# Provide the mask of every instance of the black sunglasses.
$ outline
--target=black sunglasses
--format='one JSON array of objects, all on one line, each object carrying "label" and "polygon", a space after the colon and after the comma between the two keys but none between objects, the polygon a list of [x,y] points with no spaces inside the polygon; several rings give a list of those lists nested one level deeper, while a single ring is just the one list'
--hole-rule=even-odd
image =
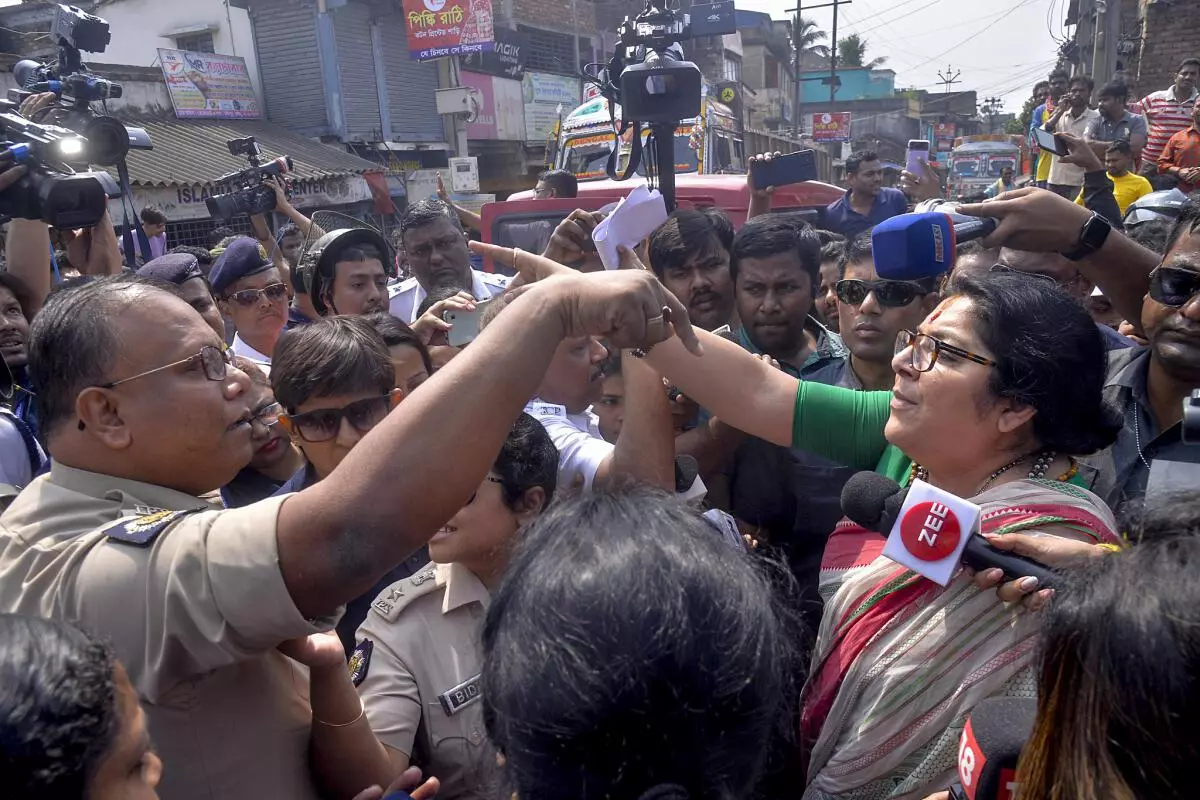
[{"label": "black sunglasses", "polygon": [[859,306],[864,302],[869,294],[874,293],[879,304],[885,307],[904,307],[919,297],[929,294],[931,290],[913,282],[893,280],[883,280],[867,281],[851,279],[845,279],[836,283],[836,293],[839,300],[849,305]]},{"label": "black sunglasses", "polygon": [[287,290],[284,283],[273,283],[261,289],[251,289],[235,292],[226,296],[225,300],[230,300],[244,307],[249,307],[258,303],[260,297],[264,297],[270,302],[277,302],[287,298]]},{"label": "black sunglasses", "polygon": [[328,441],[336,437],[344,417],[361,435],[369,432],[387,416],[392,406],[392,398],[390,394],[355,401],[342,408],[318,409],[300,414],[284,414],[279,417],[304,440],[313,443]]},{"label": "black sunglasses", "polygon": [[1200,292],[1200,272],[1176,267],[1158,266],[1151,274],[1149,280],[1149,296],[1157,302],[1168,307],[1182,307]]}]

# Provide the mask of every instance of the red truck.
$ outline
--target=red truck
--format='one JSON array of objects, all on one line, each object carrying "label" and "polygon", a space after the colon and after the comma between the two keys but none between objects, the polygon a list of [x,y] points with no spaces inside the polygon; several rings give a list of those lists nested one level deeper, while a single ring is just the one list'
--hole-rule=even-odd
[{"label": "red truck", "polygon": [[[570,199],[533,199],[531,190],[512,195],[507,201],[486,204],[481,208],[482,240],[508,247],[516,244],[507,233],[508,227],[542,221],[556,225],[574,209],[597,210],[624,197],[638,184],[633,181],[603,181],[580,182],[577,198]],[[681,174],[676,176],[677,205],[681,208],[713,206],[723,209],[730,217],[737,229],[745,223],[750,197],[745,175],[698,174]],[[797,211],[818,226],[827,206],[844,195],[845,189],[821,182],[807,182],[777,189],[772,198],[772,211]],[[485,270],[493,271],[491,260],[485,258]]]}]

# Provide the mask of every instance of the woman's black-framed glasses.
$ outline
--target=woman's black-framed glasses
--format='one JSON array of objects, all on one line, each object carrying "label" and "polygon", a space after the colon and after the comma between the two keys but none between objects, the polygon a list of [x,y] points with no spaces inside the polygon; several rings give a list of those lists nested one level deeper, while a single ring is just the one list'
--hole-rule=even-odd
[{"label": "woman's black-framed glasses", "polygon": [[311,443],[325,442],[335,438],[340,428],[342,419],[346,419],[360,434],[366,434],[383,420],[392,409],[392,398],[390,393],[375,397],[371,397],[353,402],[341,408],[319,409],[299,414],[286,414],[279,416],[304,440]]},{"label": "woman's black-framed glasses", "polygon": [[839,300],[844,303],[855,306],[860,306],[873,291],[880,306],[895,308],[907,306],[914,300],[931,292],[915,282],[894,280],[882,280],[866,281],[854,279],[843,279],[836,284],[836,293]]},{"label": "woman's black-framed glasses", "polygon": [[199,362],[207,379],[211,381],[221,381],[227,377],[227,367],[233,364],[234,354],[229,350],[219,348],[213,345],[208,345],[201,348],[198,354],[125,378],[104,384],[98,388],[111,389],[128,382],[179,366]]},{"label": "woman's black-framed glasses", "polygon": [[1185,305],[1200,292],[1200,272],[1178,267],[1158,266],[1149,277],[1149,288],[1148,293],[1152,299],[1165,306],[1178,308]]},{"label": "woman's black-framed glasses", "polygon": [[264,297],[270,302],[278,302],[287,299],[287,288],[283,282],[269,284],[261,289],[249,289],[240,291],[227,295],[224,299],[232,301],[243,307],[251,307],[258,303],[260,297]]},{"label": "woman's black-framed glasses", "polygon": [[902,330],[897,336],[895,351],[897,355],[911,347],[911,366],[918,372],[928,372],[934,367],[941,353],[945,352],[953,356],[985,366],[992,367],[997,366],[995,361],[944,342],[929,335],[908,330]]}]

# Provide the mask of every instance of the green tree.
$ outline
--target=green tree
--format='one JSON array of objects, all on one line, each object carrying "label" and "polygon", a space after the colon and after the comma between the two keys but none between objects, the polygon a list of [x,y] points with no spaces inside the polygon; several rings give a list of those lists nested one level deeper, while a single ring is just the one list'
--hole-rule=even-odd
[{"label": "green tree", "polygon": [[809,55],[823,59],[828,59],[831,53],[828,45],[820,43],[828,38],[826,32],[819,29],[817,23],[812,20],[801,17],[799,27],[794,38],[794,44],[800,51],[801,64],[803,64],[805,56]]},{"label": "green tree", "polygon": [[854,68],[877,69],[883,67],[887,61],[887,57],[879,57],[866,61],[868,41],[857,34],[851,34],[845,38],[838,41],[838,65],[847,68]]}]

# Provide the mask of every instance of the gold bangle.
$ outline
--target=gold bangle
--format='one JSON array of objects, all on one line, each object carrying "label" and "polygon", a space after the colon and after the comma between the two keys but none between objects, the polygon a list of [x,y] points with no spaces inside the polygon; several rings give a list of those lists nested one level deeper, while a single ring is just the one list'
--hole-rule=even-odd
[{"label": "gold bangle", "polygon": [[360,696],[360,713],[352,720],[345,723],[332,723],[321,720],[314,715],[312,716],[313,722],[329,728],[342,728],[351,726],[360,721],[365,716],[365,705]]}]

